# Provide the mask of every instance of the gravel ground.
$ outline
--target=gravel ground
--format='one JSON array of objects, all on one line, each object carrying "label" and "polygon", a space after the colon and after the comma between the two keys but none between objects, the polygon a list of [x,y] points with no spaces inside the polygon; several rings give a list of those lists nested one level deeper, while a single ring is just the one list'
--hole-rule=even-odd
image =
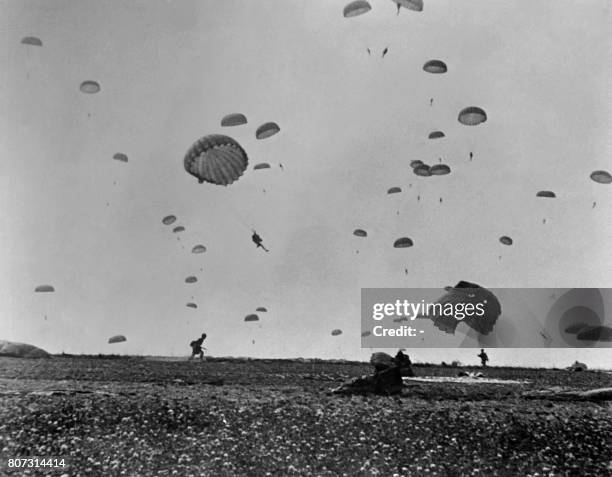
[{"label": "gravel ground", "polygon": [[[162,362],[134,358],[110,359],[56,357],[51,360],[25,360],[0,357],[0,461],[3,475],[135,476],[334,475],[352,476],[467,475],[612,475],[612,407],[608,404],[521,399],[520,392],[557,385],[581,390],[612,386],[612,375],[600,372],[569,373],[565,371],[489,368],[485,373],[492,378],[529,380],[529,384],[515,385],[494,384],[412,383],[400,397],[333,396],[328,391],[346,378],[368,373],[369,365],[317,363],[313,374],[312,364],[283,361]],[[6,463],[10,457],[64,456],[69,468],[8,471]],[[418,365],[414,370],[418,376],[453,376],[457,369]]]}]

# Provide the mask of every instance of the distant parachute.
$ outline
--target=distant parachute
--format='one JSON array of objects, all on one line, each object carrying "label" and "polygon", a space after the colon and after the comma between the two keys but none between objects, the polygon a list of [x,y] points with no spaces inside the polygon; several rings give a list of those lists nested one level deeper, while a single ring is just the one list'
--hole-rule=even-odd
[{"label": "distant parachute", "polygon": [[185,227],[181,226],[178,226],[173,229],[174,234],[175,233],[177,233],[182,232],[186,230]]},{"label": "distant parachute", "polygon": [[214,184],[227,186],[237,180],[246,170],[248,163],[247,154],[237,141],[227,136],[216,134],[212,134],[201,138],[192,145],[184,157],[184,167],[187,172],[197,178],[200,183],[206,182]]},{"label": "distant parachute", "polygon": [[368,235],[366,231],[362,229],[355,229],[353,233],[353,235],[354,235],[358,237],[367,237],[367,235]]},{"label": "distant parachute", "polygon": [[348,4],[344,7],[343,14],[345,18],[354,17],[366,13],[371,10],[371,5],[367,1],[363,0],[357,0]]},{"label": "distant parachute", "polygon": [[95,81],[89,80],[81,83],[80,87],[80,91],[83,93],[88,94],[93,94],[97,93],[101,90],[100,85]]},{"label": "distant parachute", "polygon": [[590,178],[594,181],[598,183],[604,184],[608,184],[612,183],[612,176],[609,172],[601,170],[599,170],[591,173]]},{"label": "distant parachute", "polygon": [[474,126],[482,123],[487,120],[487,116],[486,112],[482,109],[478,107],[473,106],[465,108],[459,113],[458,120],[462,124],[470,126]]},{"label": "distant parachute", "polygon": [[499,238],[499,241],[503,244],[508,246],[513,244],[513,239],[507,236],[503,236]]},{"label": "distant parachute", "polygon": [[394,248],[406,248],[411,247],[414,245],[412,240],[407,237],[403,237],[398,239],[394,242]]},{"label": "distant parachute", "polygon": [[192,302],[188,303],[187,302],[186,306],[192,308],[196,309],[197,308],[197,304]]},{"label": "distant parachute", "polygon": [[391,194],[400,193],[402,191],[400,187],[392,187],[388,189],[387,194]]},{"label": "distant parachute", "polygon": [[248,314],[244,319],[245,322],[252,322],[259,321],[259,319],[258,315],[254,314]]},{"label": "distant parachute", "polygon": [[555,198],[556,196],[556,194],[554,192],[550,191],[543,191],[545,190],[537,192],[536,197],[551,198]]},{"label": "distant parachute", "polygon": [[425,177],[432,176],[431,171],[429,166],[425,164],[423,164],[418,166],[413,169],[414,174]]},{"label": "distant parachute", "polygon": [[440,131],[432,131],[428,136],[429,139],[436,139],[445,137],[445,136],[444,132]]},{"label": "distant parachute", "polygon": [[167,216],[162,219],[162,223],[165,225],[169,225],[173,224],[176,220],[176,216],[172,215],[168,215],[170,216]]},{"label": "distant parachute", "polygon": [[410,163],[410,167],[414,169],[414,168],[425,165],[421,160],[412,160]]},{"label": "distant parachute", "polygon": [[337,336],[341,334],[342,334],[342,330],[338,329],[334,329],[331,333],[332,336]]},{"label": "distant parachute", "polygon": [[192,253],[197,254],[203,253],[206,252],[206,247],[202,245],[197,245],[192,248]]},{"label": "distant parachute", "polygon": [[113,336],[108,339],[108,343],[111,344],[116,343],[123,342],[127,341],[126,337],[122,335],[117,335]]},{"label": "distant parachute", "polygon": [[221,123],[221,127],[228,127],[242,125],[247,123],[247,119],[245,115],[240,113],[232,113],[234,114],[229,114],[223,117]]},{"label": "distant parachute", "polygon": [[447,65],[443,61],[439,60],[431,60],[424,63],[423,70],[429,73],[436,74],[441,74],[447,72]]},{"label": "distant parachute", "polygon": [[369,331],[365,331],[361,333],[361,337],[366,337],[371,335],[371,332]]},{"label": "distant parachute", "polygon": [[577,338],[578,340],[587,341],[595,341],[612,342],[612,328],[607,326],[599,326],[595,327],[592,327],[578,333]]},{"label": "distant parachute", "polygon": [[254,166],[254,170],[267,169],[271,168],[269,167],[271,166],[267,163],[260,163]]},{"label": "distant parachute", "polygon": [[197,277],[193,276],[190,276],[185,279],[186,284],[187,283],[191,283],[190,284],[198,282],[197,281]]},{"label": "distant parachute", "polygon": [[43,45],[42,41],[39,38],[35,37],[24,37],[21,41],[22,45],[23,44],[34,46],[42,47]]},{"label": "distant parachute", "polygon": [[280,127],[274,122],[267,122],[257,128],[256,133],[256,138],[262,140],[260,139],[265,139],[272,136],[276,134],[280,131]]},{"label": "distant parachute", "polygon": [[450,174],[451,170],[449,166],[444,164],[438,164],[433,166],[432,166],[429,171],[431,175],[445,175]]},{"label": "distant parachute", "polygon": [[255,311],[260,312],[267,312],[267,309],[264,307],[259,307],[255,309],[257,310]]},{"label": "distant parachute", "polygon": [[119,161],[128,163],[128,156],[123,153],[117,153],[113,155],[113,159]]},{"label": "distant parachute", "polygon": [[407,9],[419,12],[423,10],[423,0],[391,0],[399,6],[401,6]]},{"label": "distant parachute", "polygon": [[40,285],[35,288],[35,292],[53,292],[55,291],[53,286],[49,285]]}]

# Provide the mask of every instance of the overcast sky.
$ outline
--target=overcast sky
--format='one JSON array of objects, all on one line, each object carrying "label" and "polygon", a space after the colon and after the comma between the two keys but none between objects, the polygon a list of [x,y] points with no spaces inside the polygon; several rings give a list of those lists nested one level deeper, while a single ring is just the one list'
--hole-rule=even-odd
[{"label": "overcast sky", "polygon": [[[443,287],[464,279],[489,287],[612,287],[612,187],[589,180],[592,170],[611,170],[612,66],[609,0],[526,2],[426,0],[424,12],[400,11],[388,0],[372,0],[372,11],[356,18],[342,18],[344,2],[271,0],[179,1],[10,0],[0,2],[0,199],[3,219],[0,223],[0,338],[36,344],[51,352],[185,355],[190,341],[206,330],[210,355],[368,357],[371,350],[360,350],[360,291],[362,287]],[[199,183],[182,168],[185,152],[197,138],[210,133],[225,133],[239,141],[249,155],[249,170],[228,188]],[[576,358],[601,366],[612,366],[612,350],[564,350],[561,354],[550,350],[527,352],[493,350],[494,364],[563,364]],[[440,158],[453,169],[449,176],[426,178],[414,176],[408,163],[417,158],[433,165]],[[415,352],[415,360],[476,360],[475,349]],[[472,104],[486,109],[489,121],[474,128],[457,122],[459,110]],[[256,127],[269,120],[280,124],[281,133],[264,140],[255,140]],[[220,118],[234,111],[246,114],[248,125],[221,129]],[[445,60],[449,73],[434,76],[421,70],[425,60]],[[179,237],[160,221],[168,213],[188,229]],[[101,92],[90,96],[78,91],[82,80],[99,81]],[[269,308],[258,323],[243,323],[244,316],[260,305]],[[256,249],[249,237],[254,227],[272,252]],[[415,247],[395,250],[392,242],[400,236],[412,237]],[[40,37],[43,48],[20,44],[24,36]],[[108,346],[109,335],[126,334],[128,342]],[[36,285],[53,284],[56,293],[33,293]],[[535,198],[541,189],[556,191],[556,200]],[[447,137],[431,142],[426,135],[437,128]],[[194,256],[189,250],[201,242],[208,252]],[[115,152],[128,154],[128,164],[112,160]],[[368,239],[353,237],[355,227],[369,231]],[[513,237],[510,248],[497,240],[502,234]],[[270,162],[272,169],[253,171],[258,162]],[[387,196],[386,190],[399,185],[403,193]],[[183,280],[193,274],[200,280],[191,286]],[[329,333],[337,327],[345,332],[336,338]]]}]

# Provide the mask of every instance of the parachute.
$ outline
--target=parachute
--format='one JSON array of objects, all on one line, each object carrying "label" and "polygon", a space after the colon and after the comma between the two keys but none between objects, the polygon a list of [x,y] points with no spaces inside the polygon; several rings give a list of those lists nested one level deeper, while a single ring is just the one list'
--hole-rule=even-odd
[{"label": "parachute", "polygon": [[269,167],[271,166],[267,163],[260,163],[254,166],[254,170],[267,169],[271,168]]},{"label": "parachute", "polygon": [[458,121],[462,124],[469,126],[474,126],[482,123],[487,120],[487,116],[486,112],[482,109],[478,107],[473,106],[465,108],[459,113],[458,117]]},{"label": "parachute", "polygon": [[233,139],[227,136],[216,134],[212,134],[201,138],[192,145],[184,157],[184,167],[187,172],[197,178],[200,183],[206,182],[214,184],[227,186],[237,180],[246,170],[248,163],[248,157],[243,148]]},{"label": "parachute", "polygon": [[259,319],[258,315],[254,314],[248,314],[244,319],[245,322],[252,322],[259,321]]},{"label": "parachute", "polygon": [[117,153],[113,155],[113,159],[119,161],[128,163],[128,156],[122,153]]},{"label": "parachute", "polygon": [[509,246],[513,244],[513,239],[507,236],[503,236],[499,238],[499,241],[503,244]]},{"label": "parachute", "polygon": [[190,276],[185,279],[186,284],[187,283],[196,283],[197,281],[197,277],[193,276]]},{"label": "parachute", "polygon": [[363,0],[357,0],[350,3],[345,6],[343,12],[343,16],[346,18],[354,17],[366,13],[371,10],[371,5],[367,1]]},{"label": "parachute", "polygon": [[401,6],[410,10],[416,11],[419,12],[423,10],[423,0],[391,0],[399,6]]},{"label": "parachute", "polygon": [[403,237],[398,239],[394,242],[394,248],[406,248],[411,247],[414,245],[412,240],[407,237]]},{"label": "parachute", "polygon": [[612,176],[609,172],[601,170],[599,170],[591,173],[590,178],[594,181],[598,183],[604,184],[608,184],[612,183]]},{"label": "parachute", "polygon": [[274,122],[267,122],[257,128],[256,133],[256,138],[262,140],[260,139],[265,139],[272,136],[276,134],[280,131],[280,127]]},{"label": "parachute", "polygon": [[206,247],[202,245],[197,245],[192,248],[192,253],[197,254],[203,253],[206,252]]},{"label": "parachute", "polygon": [[414,160],[410,162],[410,167],[414,169],[414,168],[425,165],[421,160]]},{"label": "parachute", "polygon": [[430,60],[425,63],[422,69],[426,72],[434,74],[442,74],[447,72],[447,65],[443,61],[439,60]]},{"label": "parachute", "polygon": [[100,85],[96,81],[88,80],[87,81],[83,81],[80,86],[80,90],[82,93],[89,94],[93,94],[97,93],[101,90]]},{"label": "parachute", "polygon": [[445,136],[444,132],[440,131],[432,131],[428,136],[429,139],[436,139],[445,137]]},{"label": "parachute", "polygon": [[538,193],[537,191],[536,197],[551,198],[555,198],[556,196],[557,195],[553,192],[551,191],[539,191]]},{"label": "parachute", "polygon": [[186,230],[185,227],[181,226],[178,226],[173,229],[174,234],[175,233],[177,233],[182,232]]},{"label": "parachute", "polygon": [[39,38],[35,37],[24,37],[21,41],[22,44],[41,47],[43,46],[42,42]]},{"label": "parachute", "polygon": [[331,333],[332,336],[337,336],[341,334],[342,334],[342,330],[338,329],[334,329]]},{"label": "parachute", "polygon": [[355,229],[353,233],[353,235],[357,236],[358,237],[367,237],[367,233],[365,230],[359,229]]},{"label": "parachute", "polygon": [[438,164],[433,166],[432,166],[429,171],[431,175],[446,175],[450,173],[451,171],[450,167],[444,164]]},{"label": "parachute", "polygon": [[169,225],[173,224],[176,220],[176,216],[172,215],[168,215],[170,216],[167,216],[162,219],[162,223],[165,225]]},{"label": "parachute", "polygon": [[607,326],[598,326],[596,327],[592,327],[585,330],[579,332],[577,336],[577,340],[588,341],[595,341],[612,342],[612,328]]},{"label": "parachute", "polygon": [[369,331],[365,331],[361,333],[361,337],[366,337],[371,335],[371,332]]},{"label": "parachute", "polygon": [[413,171],[415,175],[426,177],[431,176],[431,171],[429,166],[425,164],[423,164],[414,168]]},{"label": "parachute", "polygon": [[245,115],[240,113],[232,113],[234,114],[229,114],[223,117],[221,123],[221,127],[230,127],[235,126],[242,125],[247,123],[247,119]]},{"label": "parachute", "polygon": [[388,189],[387,194],[401,193],[400,192],[402,191],[400,187],[392,187]]},{"label": "parachute", "polygon": [[108,343],[111,344],[116,343],[123,342],[127,341],[126,337],[122,335],[117,335],[113,336],[108,339]]},{"label": "parachute", "polygon": [[196,309],[197,308],[197,304],[196,304],[192,302],[186,304],[187,307]]},{"label": "parachute", "polygon": [[267,312],[267,309],[264,307],[259,307],[255,309],[257,310],[255,311],[260,312]]},{"label": "parachute", "polygon": [[53,286],[49,285],[40,285],[35,288],[35,292],[53,292],[55,291]]}]

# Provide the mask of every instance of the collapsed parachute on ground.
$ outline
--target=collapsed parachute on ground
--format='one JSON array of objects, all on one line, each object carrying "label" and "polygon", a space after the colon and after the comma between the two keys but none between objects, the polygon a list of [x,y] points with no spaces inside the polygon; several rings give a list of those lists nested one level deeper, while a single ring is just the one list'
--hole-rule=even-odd
[{"label": "collapsed parachute on ground", "polygon": [[411,247],[414,245],[412,240],[407,237],[403,237],[396,240],[393,245],[394,248],[406,248]]},{"label": "collapsed parachute on ground", "polygon": [[400,187],[392,187],[388,189],[387,194],[391,194],[400,193],[402,191]]},{"label": "collapsed parachute on ground", "polygon": [[42,47],[43,45],[42,41],[39,38],[35,37],[24,37],[21,41],[22,45],[23,44],[34,46]]},{"label": "collapsed parachute on ground", "polygon": [[608,184],[612,183],[612,176],[609,172],[601,170],[599,170],[591,173],[590,178],[594,181],[598,183],[604,184]]},{"label": "collapsed parachute on ground", "polygon": [[421,160],[412,160],[410,163],[410,167],[414,169],[414,168],[425,165]]},{"label": "collapsed parachute on ground", "polygon": [[44,350],[33,345],[23,343],[0,340],[0,356],[14,357],[19,358],[51,358],[50,354]]},{"label": "collapsed parachute on ground", "polygon": [[197,281],[197,277],[193,276],[190,276],[185,279],[186,284],[187,283],[191,283],[190,284],[198,282]]},{"label": "collapsed parachute on ground", "polygon": [[178,226],[172,229],[174,233],[184,232],[186,230],[184,226]]},{"label": "collapsed parachute on ground", "polygon": [[459,113],[458,117],[458,121],[462,124],[470,126],[474,126],[483,123],[487,120],[487,116],[486,112],[482,109],[478,107],[473,106],[465,108]]},{"label": "collapsed parachute on ground", "polygon": [[363,0],[356,0],[344,6],[343,15],[346,18],[354,17],[366,13],[371,10],[371,5],[367,1]]},{"label": "collapsed parachute on ground", "polygon": [[99,84],[95,81],[88,80],[81,83],[80,87],[80,91],[83,93],[88,94],[94,94],[98,93],[101,89]]},{"label": "collapsed parachute on ground", "polygon": [[418,176],[427,177],[432,175],[431,170],[429,166],[425,164],[424,164],[416,166],[413,170],[414,174]]},{"label": "collapsed parachute on ground", "polygon": [[410,10],[419,12],[423,10],[423,0],[391,0],[398,5]]},{"label": "collapsed parachute on ground", "polygon": [[337,336],[341,334],[342,334],[342,330],[338,329],[334,329],[331,333],[332,336]]},{"label": "collapsed parachute on ground", "polygon": [[595,327],[591,327],[582,331],[577,334],[577,339],[583,341],[591,341],[612,342],[612,328],[607,326],[599,326]]},{"label": "collapsed parachute on ground", "polygon": [[366,337],[371,335],[371,332],[369,331],[365,331],[361,333],[361,337]]},{"label": "collapsed parachute on ground", "polygon": [[127,163],[128,161],[128,156],[123,153],[117,153],[113,155],[113,159],[119,161]]},{"label": "collapsed parachute on ground", "polygon": [[499,241],[503,244],[509,246],[513,244],[513,239],[507,236],[503,236],[499,238]]},{"label": "collapsed parachute on ground", "polygon": [[256,138],[260,140],[265,139],[272,136],[276,134],[280,131],[280,127],[274,122],[267,122],[257,128],[256,133]]},{"label": "collapsed parachute on ground", "polygon": [[444,132],[440,131],[432,131],[428,136],[429,139],[436,139],[445,137],[445,136]]},{"label": "collapsed parachute on ground", "polygon": [[451,170],[449,166],[444,164],[438,164],[433,166],[432,166],[429,171],[431,175],[445,175],[450,174]]},{"label": "collapsed parachute on ground", "polygon": [[258,315],[254,314],[248,314],[244,319],[245,322],[252,322],[259,321],[259,319]]},{"label": "collapsed parachute on ground", "polygon": [[246,153],[237,141],[227,136],[216,134],[212,134],[201,138],[192,145],[184,157],[184,167],[187,172],[197,178],[200,183],[206,182],[214,184],[227,186],[237,180],[244,172],[248,165],[248,158]]},{"label": "collapsed parachute on ground", "polygon": [[556,194],[554,192],[550,191],[543,191],[545,190],[537,192],[536,197],[551,198],[555,198],[556,196]]},{"label": "collapsed parachute on ground", "polygon": [[53,286],[49,285],[40,285],[35,288],[35,292],[53,292],[55,291]]},{"label": "collapsed parachute on ground", "polygon": [[245,115],[240,113],[232,113],[234,114],[229,114],[223,117],[221,123],[221,127],[230,127],[235,126],[242,125],[247,123],[247,119]]},{"label": "collapsed parachute on ground", "polygon": [[270,165],[267,163],[260,163],[256,165],[255,165],[253,169],[255,170],[268,169],[270,168]]},{"label": "collapsed parachute on ground", "polygon": [[429,73],[436,74],[441,74],[447,72],[447,65],[443,61],[439,60],[431,60],[424,63],[423,70]]},{"label": "collapsed parachute on ground", "polygon": [[116,343],[123,342],[127,341],[126,337],[122,335],[117,335],[113,336],[108,339],[108,343],[111,344]]},{"label": "collapsed parachute on ground", "polygon": [[197,245],[192,248],[192,253],[197,254],[203,253],[206,252],[206,247],[202,245]]},{"label": "collapsed parachute on ground", "polygon": [[353,233],[353,235],[354,235],[358,237],[367,237],[367,233],[365,230],[361,229],[355,229]]},{"label": "collapsed parachute on ground", "polygon": [[255,309],[257,310],[255,311],[260,312],[267,312],[267,309],[264,307],[259,307]]},{"label": "collapsed parachute on ground", "polygon": [[165,225],[169,225],[173,224],[176,220],[176,216],[172,215],[168,215],[170,216],[167,216],[162,219],[162,223]]},{"label": "collapsed parachute on ground", "polygon": [[197,304],[192,302],[188,303],[185,305],[190,308],[196,309],[197,308]]}]

